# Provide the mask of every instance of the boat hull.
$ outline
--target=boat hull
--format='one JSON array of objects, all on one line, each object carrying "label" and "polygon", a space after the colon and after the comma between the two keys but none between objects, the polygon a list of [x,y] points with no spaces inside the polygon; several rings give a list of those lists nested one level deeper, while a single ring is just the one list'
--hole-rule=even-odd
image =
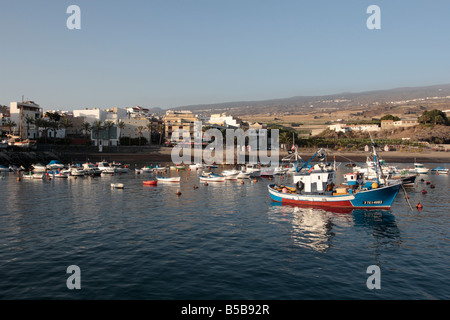
[{"label": "boat hull", "polygon": [[157,181],[164,182],[172,182],[177,183],[175,182],[180,182],[181,178],[181,177],[166,178],[164,177],[156,177]]},{"label": "boat hull", "polygon": [[284,204],[307,206],[325,208],[338,208],[361,209],[380,209],[389,210],[401,186],[401,182],[397,184],[364,191],[360,191],[354,194],[334,195],[309,195],[285,193],[273,189],[274,185],[269,185],[268,188],[272,200]]}]

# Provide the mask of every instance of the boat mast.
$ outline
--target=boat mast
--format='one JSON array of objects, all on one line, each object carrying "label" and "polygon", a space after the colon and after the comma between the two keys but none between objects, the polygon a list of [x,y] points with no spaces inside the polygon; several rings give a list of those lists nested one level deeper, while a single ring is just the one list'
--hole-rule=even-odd
[{"label": "boat mast", "polygon": [[376,144],[373,140],[369,131],[369,135],[372,143],[373,153],[374,158],[376,175],[377,182],[379,185],[379,179],[378,168],[379,166],[381,176],[385,185],[386,185],[386,180],[382,170],[381,163],[380,165],[379,159],[377,155],[376,148],[377,145]]}]

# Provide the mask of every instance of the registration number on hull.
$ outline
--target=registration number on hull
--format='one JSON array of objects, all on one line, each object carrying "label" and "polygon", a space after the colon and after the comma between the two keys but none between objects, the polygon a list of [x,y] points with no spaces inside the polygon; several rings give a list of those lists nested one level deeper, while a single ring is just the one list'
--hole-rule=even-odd
[{"label": "registration number on hull", "polygon": [[373,201],[363,201],[363,204],[367,204],[371,205],[376,204],[383,204],[383,201],[381,200],[375,200]]}]

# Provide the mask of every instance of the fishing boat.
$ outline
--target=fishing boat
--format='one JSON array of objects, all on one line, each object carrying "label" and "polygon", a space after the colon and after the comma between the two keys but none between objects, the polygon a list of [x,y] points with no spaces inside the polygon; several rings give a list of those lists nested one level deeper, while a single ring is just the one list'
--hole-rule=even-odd
[{"label": "fishing boat", "polygon": [[274,173],[275,175],[275,169],[277,168],[271,167],[262,167],[260,170],[260,176],[263,177],[273,177]]},{"label": "fishing boat", "polygon": [[143,181],[143,185],[150,185],[154,186],[158,184],[156,183],[159,181],[155,180],[146,180],[148,181]]},{"label": "fishing boat", "polygon": [[75,166],[70,168],[71,170],[70,175],[75,176],[82,176],[86,175],[87,171],[81,167],[80,167]]},{"label": "fishing boat", "polygon": [[112,174],[116,173],[116,168],[112,166],[107,162],[105,161],[100,161],[102,162],[98,162],[96,165],[101,171],[102,174]]},{"label": "fishing boat", "polygon": [[411,173],[423,174],[427,174],[429,171],[429,169],[425,167],[422,163],[414,163],[414,168],[410,168],[409,171]]},{"label": "fishing boat", "polygon": [[41,180],[45,178],[45,174],[44,172],[34,173],[31,171],[22,174],[22,178],[29,179],[34,179],[36,180],[40,179]]},{"label": "fishing boat", "polygon": [[56,160],[54,160],[50,161],[47,165],[47,168],[51,170],[57,169],[61,169],[65,167],[64,166],[60,161]]},{"label": "fishing boat", "polygon": [[156,178],[158,182],[175,182],[173,183],[179,182],[181,181],[181,177],[159,177],[157,176]]},{"label": "fishing boat", "polygon": [[189,165],[189,167],[191,170],[195,170],[202,169],[204,167],[202,163],[195,163],[197,164],[193,164]]},{"label": "fishing boat", "polygon": [[112,183],[111,186],[112,189],[124,189],[124,184],[122,183]]},{"label": "fishing boat", "polygon": [[143,167],[139,170],[141,170],[141,173],[149,173],[154,171],[154,168],[150,166],[146,166],[144,167]]},{"label": "fishing boat", "polygon": [[169,167],[171,168],[169,169],[174,170],[181,170],[186,169],[186,166],[177,164]]},{"label": "fishing boat", "polygon": [[212,173],[210,173],[206,175],[200,175],[200,181],[211,182],[225,182],[225,177],[223,176]]},{"label": "fishing boat", "polygon": [[97,176],[101,175],[102,171],[92,163],[86,162],[88,163],[83,163],[83,164],[82,168],[84,169],[86,174],[89,175],[93,176]]},{"label": "fishing boat", "polygon": [[248,172],[250,175],[250,177],[260,177],[261,175],[261,169],[255,164],[247,164],[243,169],[243,171]]},{"label": "fishing boat", "polygon": [[26,139],[22,140],[20,136],[14,135],[7,135],[8,139],[8,146],[11,147],[23,149],[35,148],[36,142],[35,140]]},{"label": "fishing boat", "polygon": [[[401,182],[390,184],[384,182],[367,182],[363,179],[359,182],[352,186],[335,188],[335,173],[334,166],[325,163],[326,156],[323,149],[319,149],[310,160],[306,162],[297,170],[293,177],[294,186],[289,186],[273,184],[268,185],[268,191],[273,201],[294,205],[324,208],[359,209],[382,209],[386,210],[390,209],[393,202],[401,187]],[[312,166],[310,163],[317,156],[320,162]],[[374,157],[376,162],[376,151],[374,146]]]},{"label": "fishing boat", "polygon": [[34,173],[38,173],[45,172],[47,168],[46,166],[41,164],[42,163],[36,163],[31,166]]},{"label": "fishing boat", "polygon": [[431,172],[437,174],[447,174],[449,173],[449,169],[439,166],[441,167],[438,167],[431,169]]},{"label": "fishing boat", "polygon": [[170,169],[168,168],[170,167],[164,166],[164,167],[156,166],[154,169],[155,172],[164,172]]},{"label": "fishing boat", "polygon": [[110,165],[110,167],[114,168],[116,173],[128,173],[129,171],[129,165],[122,165],[121,163],[117,163],[113,161]]},{"label": "fishing boat", "polygon": [[279,166],[274,169],[274,175],[281,175],[287,173],[289,169],[289,167],[288,167]]},{"label": "fishing boat", "polygon": [[[231,170],[224,170],[222,173],[223,177],[225,177],[225,180],[237,180],[239,175],[241,171],[233,169]],[[211,173],[209,172],[209,174],[213,174]]]},{"label": "fishing boat", "polygon": [[63,178],[68,178],[69,174],[62,172],[58,170],[53,170],[55,171],[47,171],[46,174],[51,177],[61,179],[59,178],[65,179]]}]

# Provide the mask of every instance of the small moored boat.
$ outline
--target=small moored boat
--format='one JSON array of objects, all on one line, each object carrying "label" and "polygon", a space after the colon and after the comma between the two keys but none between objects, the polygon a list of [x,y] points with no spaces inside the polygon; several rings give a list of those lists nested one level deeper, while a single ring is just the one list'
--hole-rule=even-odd
[{"label": "small moored boat", "polygon": [[449,173],[449,169],[439,166],[441,167],[438,167],[431,169],[431,172],[437,174],[447,174]]},{"label": "small moored boat", "polygon": [[158,184],[156,183],[159,181],[155,180],[146,180],[148,181],[143,181],[143,185],[150,185],[154,186]]},{"label": "small moored boat", "polygon": [[160,182],[175,182],[173,183],[179,182],[181,181],[181,177],[156,177],[157,181]]}]

